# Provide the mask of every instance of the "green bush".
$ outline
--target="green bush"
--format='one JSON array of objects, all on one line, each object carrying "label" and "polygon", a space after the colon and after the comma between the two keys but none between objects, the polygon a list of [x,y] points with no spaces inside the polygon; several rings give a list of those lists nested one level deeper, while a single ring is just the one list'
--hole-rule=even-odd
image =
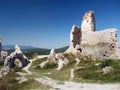
[{"label": "green bush", "polygon": [[101,66],[101,68],[103,68],[107,66],[110,66],[112,62],[112,60],[110,59],[106,60],[103,60]]},{"label": "green bush", "polygon": [[55,68],[57,67],[57,64],[55,63],[47,63],[44,67],[44,69]]}]

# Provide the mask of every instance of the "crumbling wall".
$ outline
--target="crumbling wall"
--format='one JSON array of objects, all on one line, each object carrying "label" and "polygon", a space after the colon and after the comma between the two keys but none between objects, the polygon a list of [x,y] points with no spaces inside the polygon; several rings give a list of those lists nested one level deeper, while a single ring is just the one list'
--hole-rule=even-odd
[{"label": "crumbling wall", "polygon": [[81,28],[77,27],[78,26],[73,25],[70,33],[70,44],[69,49],[65,52],[73,52],[75,54],[80,53],[80,46],[82,35]]},{"label": "crumbling wall", "polygon": [[117,57],[115,58],[120,58],[119,52],[120,54],[120,49],[118,48],[117,35],[117,29],[114,28],[102,30],[100,31],[95,31],[95,22],[94,13],[92,11],[88,11],[83,18],[82,24],[80,29],[79,27],[78,27],[74,25],[72,28],[71,32],[70,33],[70,45],[67,51],[66,50],[67,54],[69,52],[75,55],[93,55],[99,57],[108,57],[112,58]]},{"label": "crumbling wall", "polygon": [[95,17],[93,11],[89,11],[87,12],[86,12],[83,18],[83,19],[81,26],[81,30],[83,31],[87,31],[85,32],[90,31],[95,31]]},{"label": "crumbling wall", "polygon": [[117,29],[113,28],[111,29],[107,29],[99,31],[93,32],[82,32],[82,40],[81,44],[85,44],[94,45],[101,42],[110,43],[116,44],[117,42]]},{"label": "crumbling wall", "polygon": [[73,46],[74,49],[76,46],[76,45],[80,45],[81,41],[82,33],[81,32],[81,28],[76,27],[78,26],[73,26],[71,33],[71,43]]},{"label": "crumbling wall", "polygon": [[82,50],[82,53],[80,54],[84,55],[88,55],[90,54],[101,57],[109,57],[116,56],[117,54],[118,43],[117,40],[117,30],[115,29],[107,29],[105,30],[93,32],[82,32],[82,40],[80,46]]}]

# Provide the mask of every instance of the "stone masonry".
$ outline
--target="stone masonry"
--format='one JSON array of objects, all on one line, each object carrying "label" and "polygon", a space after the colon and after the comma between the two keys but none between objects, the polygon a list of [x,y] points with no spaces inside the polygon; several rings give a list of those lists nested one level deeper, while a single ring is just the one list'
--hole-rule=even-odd
[{"label": "stone masonry", "polygon": [[67,51],[65,52],[70,53],[71,53],[75,55],[91,55],[99,57],[116,58],[120,58],[119,53],[119,51],[117,39],[117,29],[114,28],[102,30],[96,31],[95,26],[95,17],[93,11],[90,11],[86,12],[81,25],[81,28],[74,25],[73,25],[72,29],[70,33],[70,45]]}]

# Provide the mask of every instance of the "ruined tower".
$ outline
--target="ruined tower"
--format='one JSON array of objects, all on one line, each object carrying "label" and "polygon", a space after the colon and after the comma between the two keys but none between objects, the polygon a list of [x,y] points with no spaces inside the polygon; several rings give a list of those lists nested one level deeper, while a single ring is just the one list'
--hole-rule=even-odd
[{"label": "ruined tower", "polygon": [[81,26],[81,30],[84,31],[95,31],[95,17],[93,11],[88,10],[90,11],[86,12],[83,18],[83,20]]}]

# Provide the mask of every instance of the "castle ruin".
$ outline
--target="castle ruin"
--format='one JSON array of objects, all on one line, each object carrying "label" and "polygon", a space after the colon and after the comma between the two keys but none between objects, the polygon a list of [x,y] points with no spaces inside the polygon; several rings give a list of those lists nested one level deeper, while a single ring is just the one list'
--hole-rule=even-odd
[{"label": "castle ruin", "polygon": [[71,53],[75,55],[77,54],[80,55],[91,55],[99,57],[117,58],[120,58],[119,55],[119,51],[117,39],[117,29],[114,28],[108,29],[97,31],[96,30],[95,21],[95,17],[93,11],[90,11],[86,12],[82,22],[81,27],[79,27],[75,26],[74,24],[70,33],[70,45],[66,52],[69,53]]}]

